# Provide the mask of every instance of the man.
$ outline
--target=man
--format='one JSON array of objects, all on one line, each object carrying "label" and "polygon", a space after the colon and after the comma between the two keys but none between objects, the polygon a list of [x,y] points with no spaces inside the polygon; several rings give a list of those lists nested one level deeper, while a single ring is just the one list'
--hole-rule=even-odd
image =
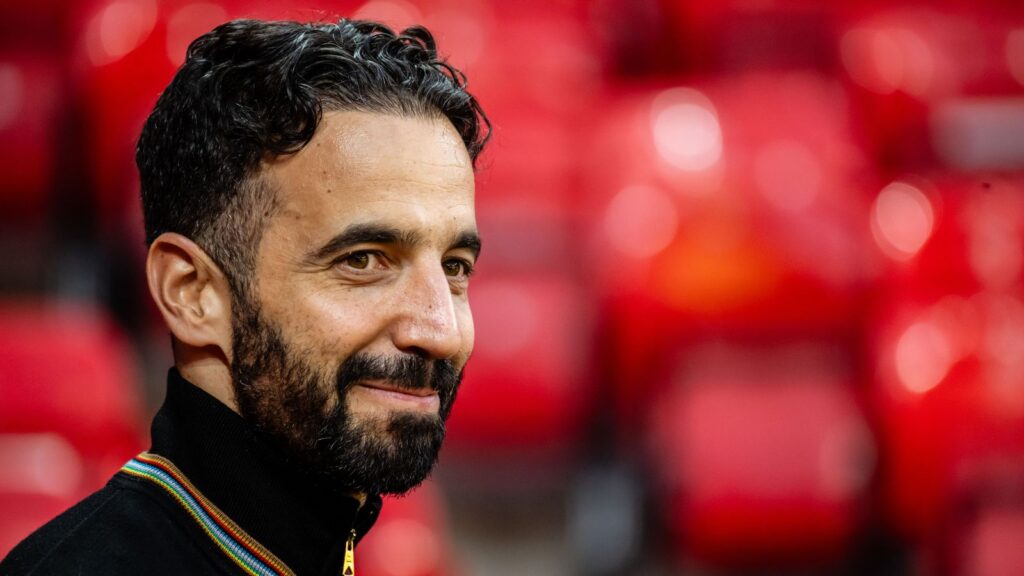
[{"label": "man", "polygon": [[175,367],[170,371],[167,398],[152,425],[152,449],[129,462],[105,487],[28,537],[0,565],[0,574],[353,574],[355,544],[374,523],[382,494],[402,494],[422,482],[435,463],[462,371],[474,343],[467,284],[480,250],[474,211],[474,165],[490,127],[459,73],[437,57],[431,34],[419,27],[397,36],[379,24],[354,20],[325,25],[234,20],[198,39],[145,125],[137,149],[149,251],[146,270],[151,294],[171,332]]}]

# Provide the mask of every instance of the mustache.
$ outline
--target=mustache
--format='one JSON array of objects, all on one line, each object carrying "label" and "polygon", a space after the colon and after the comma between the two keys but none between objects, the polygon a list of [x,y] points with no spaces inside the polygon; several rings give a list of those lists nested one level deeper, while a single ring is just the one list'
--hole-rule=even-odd
[{"label": "mustache", "polygon": [[337,378],[339,391],[346,391],[358,382],[368,380],[385,380],[401,389],[416,390],[428,388],[438,392],[443,396],[451,394],[461,381],[461,374],[450,360],[430,360],[414,355],[407,355],[391,357],[365,354],[354,354],[345,360],[340,367]]}]

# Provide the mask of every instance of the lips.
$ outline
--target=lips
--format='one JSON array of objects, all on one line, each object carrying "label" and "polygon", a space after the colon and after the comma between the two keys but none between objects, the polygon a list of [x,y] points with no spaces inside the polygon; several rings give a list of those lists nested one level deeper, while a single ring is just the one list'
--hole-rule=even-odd
[{"label": "lips", "polygon": [[363,381],[356,384],[364,387],[387,392],[419,397],[424,397],[437,395],[437,391],[429,387],[411,388],[397,385],[384,381],[375,380],[373,381]]},{"label": "lips", "polygon": [[412,389],[398,386],[386,381],[364,381],[357,384],[355,388],[363,391],[362,398],[376,404],[385,404],[397,409],[410,410],[423,410],[433,412],[438,412],[440,405],[440,400],[437,391],[427,387],[416,388]]}]

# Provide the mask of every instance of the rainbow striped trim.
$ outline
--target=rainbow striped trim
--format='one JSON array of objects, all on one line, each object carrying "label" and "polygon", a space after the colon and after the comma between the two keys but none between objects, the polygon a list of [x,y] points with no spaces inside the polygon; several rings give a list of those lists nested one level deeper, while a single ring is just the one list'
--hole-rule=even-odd
[{"label": "rainbow striped trim", "polygon": [[169,460],[156,455],[144,452],[128,462],[120,469],[124,473],[150,481],[164,489],[176,500],[228,557],[248,574],[255,576],[294,576],[294,572],[269,551],[257,542],[201,494]]}]

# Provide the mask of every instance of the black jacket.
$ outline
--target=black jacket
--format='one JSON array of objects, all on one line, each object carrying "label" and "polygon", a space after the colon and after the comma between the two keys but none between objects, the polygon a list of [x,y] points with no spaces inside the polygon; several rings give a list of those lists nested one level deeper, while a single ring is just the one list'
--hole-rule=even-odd
[{"label": "black jacket", "polygon": [[0,564],[0,576],[45,575],[155,575],[256,574],[341,575],[346,545],[361,538],[375,521],[381,505],[380,497],[370,497],[361,508],[355,499],[317,477],[305,475],[241,417],[171,369],[166,400],[152,423],[152,449],[130,462],[101,489],[27,537]]}]

